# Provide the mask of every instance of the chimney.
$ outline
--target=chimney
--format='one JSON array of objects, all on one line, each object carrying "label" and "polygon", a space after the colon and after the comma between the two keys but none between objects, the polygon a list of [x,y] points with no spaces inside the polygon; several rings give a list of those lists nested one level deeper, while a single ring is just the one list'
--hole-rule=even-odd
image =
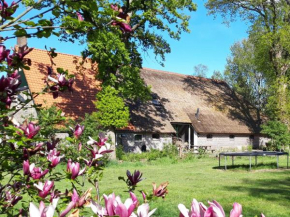
[{"label": "chimney", "polygon": [[17,37],[17,45],[15,47],[16,52],[21,53],[22,53],[28,48],[27,43],[27,38],[24,36],[20,37]]}]

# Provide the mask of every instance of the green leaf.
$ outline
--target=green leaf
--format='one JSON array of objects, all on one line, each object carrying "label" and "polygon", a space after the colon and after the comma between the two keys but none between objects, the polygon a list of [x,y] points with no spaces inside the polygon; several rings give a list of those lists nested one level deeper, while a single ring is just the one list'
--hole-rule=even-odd
[{"label": "green leaf", "polygon": [[20,37],[28,35],[27,34],[26,30],[24,29],[18,29],[20,30],[16,30],[14,33],[15,36]]},{"label": "green leaf", "polygon": [[24,25],[35,27],[36,26],[35,22],[31,21],[27,21],[23,23],[26,24]]}]

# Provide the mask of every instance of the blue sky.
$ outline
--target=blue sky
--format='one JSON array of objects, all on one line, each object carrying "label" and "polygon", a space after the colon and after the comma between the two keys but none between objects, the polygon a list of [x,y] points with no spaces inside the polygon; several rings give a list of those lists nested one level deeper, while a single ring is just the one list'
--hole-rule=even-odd
[{"label": "blue sky", "polygon": [[[205,9],[203,0],[195,1],[199,7],[196,12],[191,13],[190,27],[191,33],[182,33],[181,40],[176,41],[166,37],[171,46],[171,53],[166,55],[165,67],[160,66],[156,61],[154,56],[150,50],[147,54],[143,53],[143,67],[151,68],[161,70],[176,72],[184,74],[193,74],[194,70],[193,69],[195,65],[202,64],[208,66],[209,70],[208,76],[210,76],[214,70],[224,71],[226,59],[230,54],[230,47],[234,43],[248,37],[247,36],[247,25],[243,22],[239,22],[231,23],[229,27],[222,23],[221,17],[214,18],[213,16],[207,16],[207,10]],[[44,49],[44,46],[56,48],[57,52],[79,55],[81,50],[85,47],[77,44],[74,44],[59,42],[56,37],[46,39],[29,39],[28,42],[29,47],[33,47],[41,49]],[[11,47],[16,43],[16,39],[11,39],[9,43],[5,43],[7,47]]]}]

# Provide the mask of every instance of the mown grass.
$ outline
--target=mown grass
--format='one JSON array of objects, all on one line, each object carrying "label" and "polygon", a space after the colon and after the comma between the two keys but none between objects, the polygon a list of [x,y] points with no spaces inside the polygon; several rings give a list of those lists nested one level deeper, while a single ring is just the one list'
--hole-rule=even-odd
[{"label": "mown grass", "polygon": [[[262,211],[267,217],[272,216],[290,216],[289,204],[290,194],[290,170],[286,170],[286,156],[280,157],[280,169],[276,169],[276,157],[259,157],[257,167],[253,166],[251,171],[248,170],[249,158],[236,158],[234,167],[228,166],[228,170],[218,169],[218,159],[208,157],[199,159],[193,158],[187,160],[179,161],[175,159],[163,158],[156,161],[144,162],[124,162],[120,163],[114,162],[110,163],[104,172],[104,176],[100,183],[100,192],[108,194],[114,192],[124,200],[129,196],[124,182],[118,180],[118,176],[125,176],[126,170],[141,170],[146,179],[139,183],[138,190],[144,190],[148,192],[152,192],[152,182],[156,182],[158,185],[162,182],[169,181],[169,193],[164,200],[160,199],[150,204],[151,208],[158,208],[154,216],[160,216],[167,217],[180,215],[177,206],[181,202],[189,208],[193,197],[207,205],[208,200],[216,200],[221,203],[228,216],[234,201],[243,205],[243,217],[259,215]],[[136,192],[141,201],[141,193]],[[232,162],[228,160],[228,165]]]},{"label": "mown grass", "polygon": [[[249,171],[249,158],[245,157],[241,158],[235,158],[235,166],[230,166],[232,160],[228,159],[228,171],[218,167],[218,158],[210,157],[197,158],[189,156],[181,161],[176,158],[163,157],[157,160],[150,161],[126,162],[127,161],[120,162],[114,161],[109,163],[104,171],[104,177],[99,183],[101,195],[114,193],[121,196],[123,203],[129,196],[126,185],[123,181],[118,180],[119,175],[125,177],[127,168],[129,171],[140,170],[146,179],[141,182],[135,192],[140,201],[142,201],[142,197],[138,190],[152,191],[152,182],[156,182],[157,185],[168,180],[169,184],[168,188],[169,192],[164,201],[160,198],[150,203],[150,209],[158,208],[154,215],[164,217],[179,216],[179,211],[177,206],[180,202],[190,209],[191,200],[195,198],[207,205],[207,201],[216,200],[223,206],[228,217],[234,201],[243,205],[243,216],[248,217],[252,217],[258,215],[262,212],[268,217],[290,217],[289,203],[290,199],[290,170],[286,169],[286,156],[280,157],[280,169],[276,169],[276,157],[258,157],[258,166],[253,166],[251,171]],[[62,191],[71,187],[68,180],[55,183],[57,188]],[[22,205],[28,206],[29,197],[24,195],[24,201],[17,204],[18,208],[23,208]],[[55,170],[62,173],[65,171],[66,165],[62,164]],[[90,185],[86,184],[81,190],[85,191]],[[84,215],[91,216],[89,208]],[[223,167],[224,160],[221,161]]]}]

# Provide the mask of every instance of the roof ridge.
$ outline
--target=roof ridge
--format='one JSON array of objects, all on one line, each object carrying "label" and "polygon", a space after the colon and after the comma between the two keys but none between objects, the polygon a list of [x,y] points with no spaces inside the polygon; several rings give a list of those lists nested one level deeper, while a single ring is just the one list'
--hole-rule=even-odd
[{"label": "roof ridge", "polygon": [[[225,81],[209,78],[195,76],[193,75],[183,74],[176,72],[171,72],[163,70],[159,70],[150,68],[143,67],[142,69],[152,71],[164,73],[175,75],[183,77],[190,77],[196,79],[194,80],[205,81],[211,82],[212,81],[219,83],[226,83]],[[83,58],[81,56],[77,55],[70,54],[59,52],[55,52],[55,53],[63,55],[75,57],[79,58]],[[33,49],[36,50],[43,52],[47,52],[47,51],[42,49],[36,48]]]},{"label": "roof ridge", "polygon": [[162,70],[155,69],[143,67],[142,69],[152,71],[165,73],[170,74],[181,76],[189,76],[191,75],[182,74],[177,72],[173,72]]},{"label": "roof ridge", "polygon": [[226,84],[226,82],[225,81],[211,78],[200,77],[192,75],[177,73],[179,72],[169,72],[169,71],[153,69],[144,67],[142,69],[151,71],[165,73],[179,76],[184,77],[190,77],[196,80],[203,81],[213,82]]}]

